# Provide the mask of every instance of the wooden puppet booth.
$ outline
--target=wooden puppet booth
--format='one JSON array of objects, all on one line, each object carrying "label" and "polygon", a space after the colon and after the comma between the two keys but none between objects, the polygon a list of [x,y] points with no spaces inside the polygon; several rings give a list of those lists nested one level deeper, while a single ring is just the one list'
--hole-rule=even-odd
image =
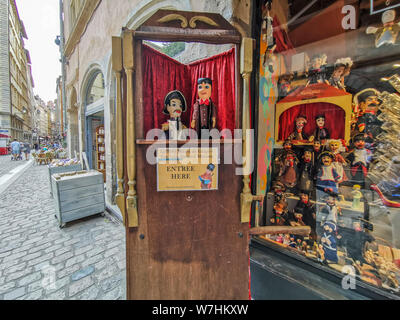
[{"label": "wooden puppet booth", "polygon": [[[240,73],[251,72],[251,66],[244,68],[240,63],[239,55],[243,41],[239,33],[219,14],[159,10],[135,30],[124,30],[122,37],[113,37],[113,67],[116,76],[117,90],[117,164],[118,180],[117,203],[123,214],[126,230],[127,274],[127,299],[249,299],[249,259],[248,242],[250,207],[249,201],[242,201],[251,191],[244,187],[243,176],[236,174],[237,165],[223,162],[226,150],[222,147],[229,142],[242,148],[242,140],[219,139],[211,145],[210,140],[180,140],[150,138],[149,133],[154,128],[162,130],[169,119],[166,110],[172,105],[168,99],[172,92],[177,91],[174,100],[180,100],[179,118],[180,126],[190,128],[197,99],[198,78],[210,78],[212,82],[211,100],[217,108],[215,128],[219,130],[226,129],[245,128],[247,124],[242,118],[246,104],[241,100],[242,90]],[[143,44],[143,40],[197,42],[213,44],[232,44],[231,49],[215,56],[185,65]],[[190,149],[208,157],[206,163],[187,165],[165,162],[175,158],[186,157]],[[252,50],[246,54],[242,53],[242,60],[251,62]]]}]

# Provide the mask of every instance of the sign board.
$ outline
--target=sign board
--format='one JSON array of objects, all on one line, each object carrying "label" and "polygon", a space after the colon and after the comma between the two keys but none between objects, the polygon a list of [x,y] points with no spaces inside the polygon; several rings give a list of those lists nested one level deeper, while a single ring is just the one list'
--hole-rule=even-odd
[{"label": "sign board", "polygon": [[201,191],[218,190],[218,167],[219,159],[218,148],[209,147],[201,148],[195,147],[193,148],[161,148],[157,149],[157,191],[192,191],[197,190]]},{"label": "sign board", "polygon": [[400,6],[400,2],[397,0],[386,0],[386,1],[383,6],[382,3],[382,1],[374,0],[370,0],[370,13],[371,15],[375,14],[391,9],[393,9]]}]

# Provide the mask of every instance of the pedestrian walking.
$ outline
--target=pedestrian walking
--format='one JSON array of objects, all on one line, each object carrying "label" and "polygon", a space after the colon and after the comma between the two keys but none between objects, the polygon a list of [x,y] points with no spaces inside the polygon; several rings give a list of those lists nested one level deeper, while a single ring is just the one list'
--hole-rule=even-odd
[{"label": "pedestrian walking", "polygon": [[17,139],[13,139],[15,140],[11,143],[12,159],[13,160],[17,160],[21,151],[21,146]]},{"label": "pedestrian walking", "polygon": [[31,147],[28,141],[25,141],[24,146],[25,159],[28,160],[29,160],[29,155],[31,151]]}]

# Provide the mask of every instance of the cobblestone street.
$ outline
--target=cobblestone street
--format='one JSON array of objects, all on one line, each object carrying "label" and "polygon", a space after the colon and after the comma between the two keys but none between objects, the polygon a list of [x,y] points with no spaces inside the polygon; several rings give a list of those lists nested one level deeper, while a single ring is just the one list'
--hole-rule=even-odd
[{"label": "cobblestone street", "polygon": [[[80,299],[113,300],[126,298],[125,259],[125,231],[123,226],[106,211],[105,216],[97,215],[69,223],[63,229],[59,228],[55,213],[54,199],[50,197],[47,166],[39,166],[31,165],[23,174],[0,195],[0,300],[20,300],[41,299],[61,300]],[[26,161],[10,161],[9,156],[0,157],[0,176],[19,165],[26,164]]]}]

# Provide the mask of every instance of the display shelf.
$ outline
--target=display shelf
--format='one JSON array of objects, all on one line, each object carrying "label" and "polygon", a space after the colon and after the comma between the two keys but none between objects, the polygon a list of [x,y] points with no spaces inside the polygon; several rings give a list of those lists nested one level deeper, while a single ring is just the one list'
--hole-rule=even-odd
[{"label": "display shelf", "polygon": [[103,175],[104,183],[106,180],[106,175],[105,171],[106,167],[105,154],[105,148],[104,135],[105,137],[104,130],[104,126],[102,125],[96,128],[96,142],[97,158],[96,156],[97,164],[97,171],[101,172]]}]

